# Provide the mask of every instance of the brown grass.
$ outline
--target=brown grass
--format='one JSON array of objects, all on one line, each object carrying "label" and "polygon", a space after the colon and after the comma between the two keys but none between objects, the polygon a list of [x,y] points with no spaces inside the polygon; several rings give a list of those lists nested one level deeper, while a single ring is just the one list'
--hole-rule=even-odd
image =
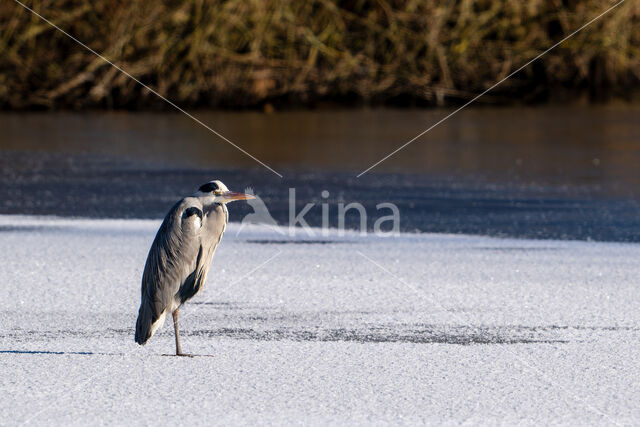
[{"label": "brown grass", "polygon": [[[32,8],[174,101],[189,107],[252,107],[270,103],[281,105],[314,105],[326,101],[360,104],[430,105],[464,101],[506,75],[614,3],[600,0],[569,1],[553,0],[504,1],[490,0],[363,1],[229,0],[225,1],[77,0],[43,0],[28,3]],[[111,67],[10,0],[0,3],[0,108],[165,108],[161,101]],[[504,84],[486,100],[497,102],[539,101],[584,96],[595,99],[611,96],[629,96],[640,80],[640,2],[630,0]]]}]

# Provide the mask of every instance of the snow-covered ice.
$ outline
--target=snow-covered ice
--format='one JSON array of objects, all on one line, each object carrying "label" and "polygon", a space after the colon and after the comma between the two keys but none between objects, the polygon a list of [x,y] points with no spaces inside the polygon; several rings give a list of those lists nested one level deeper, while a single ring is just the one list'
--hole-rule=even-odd
[{"label": "snow-covered ice", "polygon": [[292,238],[267,229],[230,224],[217,253],[205,289],[181,310],[182,347],[202,357],[182,358],[161,356],[174,351],[171,321],[142,348],[132,341],[138,306],[142,268],[159,221],[133,220],[93,220],[0,216],[0,370],[0,424],[223,424],[322,423],[326,422],[377,423],[487,423],[640,424],[640,245],[567,241],[502,239],[454,235],[408,234],[386,238],[353,234]]}]

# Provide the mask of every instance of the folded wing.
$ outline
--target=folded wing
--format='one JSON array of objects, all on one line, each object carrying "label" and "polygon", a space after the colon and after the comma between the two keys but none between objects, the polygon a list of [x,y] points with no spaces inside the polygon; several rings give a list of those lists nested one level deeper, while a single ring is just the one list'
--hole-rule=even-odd
[{"label": "folded wing", "polygon": [[142,279],[141,302],[136,326],[135,341],[144,345],[162,323],[166,314],[176,309],[185,300],[192,296],[185,297],[190,291],[200,286],[199,280],[202,260],[202,228],[203,212],[196,200],[189,198],[183,200],[175,205],[166,216],[155,238],[148,255]]}]

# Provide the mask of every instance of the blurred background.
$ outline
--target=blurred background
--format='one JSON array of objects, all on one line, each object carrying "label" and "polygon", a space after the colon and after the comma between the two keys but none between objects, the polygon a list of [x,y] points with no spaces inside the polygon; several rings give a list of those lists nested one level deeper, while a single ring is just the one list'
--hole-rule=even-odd
[{"label": "blurred background", "polygon": [[[194,191],[202,182],[218,178],[237,191],[251,185],[281,224],[289,219],[288,188],[297,188],[296,204],[321,203],[321,190],[330,191],[329,203],[358,201],[374,212],[376,203],[393,202],[401,208],[401,230],[484,234],[522,237],[640,241],[640,176],[636,166],[640,160],[640,2],[628,0],[360,178],[361,172],[615,4],[609,1],[536,0],[525,2],[501,1],[267,1],[32,1],[24,4],[195,116],[283,175],[278,177],[14,1],[0,3],[0,213],[102,217],[161,218],[175,200]],[[311,225],[320,225],[321,212],[318,204],[306,218]],[[232,205],[231,220],[240,220],[249,207]],[[348,224],[358,224],[358,217],[348,217]]]}]

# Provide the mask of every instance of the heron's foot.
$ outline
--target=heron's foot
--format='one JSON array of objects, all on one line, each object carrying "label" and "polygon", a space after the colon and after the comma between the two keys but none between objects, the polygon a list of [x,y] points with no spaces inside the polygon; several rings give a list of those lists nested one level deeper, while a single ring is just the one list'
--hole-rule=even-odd
[{"label": "heron's foot", "polygon": [[186,353],[178,352],[180,353],[176,353],[176,356],[185,357],[195,357],[195,355]]}]

